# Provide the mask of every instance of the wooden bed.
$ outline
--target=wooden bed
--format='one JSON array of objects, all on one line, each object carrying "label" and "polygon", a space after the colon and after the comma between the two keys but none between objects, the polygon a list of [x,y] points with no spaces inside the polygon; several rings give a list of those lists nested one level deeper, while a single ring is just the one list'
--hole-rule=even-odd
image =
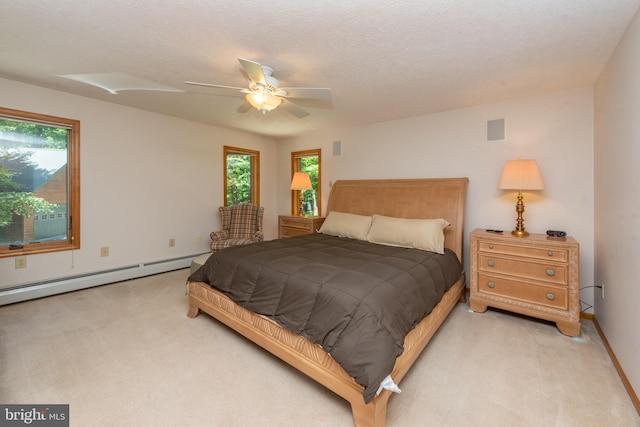
[{"label": "wooden bed", "polygon": [[[187,315],[192,318],[204,311],[347,400],[351,405],[355,426],[385,426],[387,404],[392,392],[384,390],[368,404],[363,401],[362,389],[322,347],[281,327],[272,321],[243,308],[207,284],[200,282],[188,282],[189,311]],[[468,178],[443,178],[437,179],[362,180],[348,180],[336,181],[332,187],[327,206],[327,214],[332,211],[366,215],[376,214],[404,218],[444,218],[452,224],[445,229],[445,246],[456,253],[463,262],[463,231],[464,209]],[[460,279],[447,291],[430,315],[423,319],[405,338],[403,354],[396,359],[396,363],[391,375],[395,383],[399,384],[431,338],[458,301],[464,301],[465,276],[463,271]]]}]

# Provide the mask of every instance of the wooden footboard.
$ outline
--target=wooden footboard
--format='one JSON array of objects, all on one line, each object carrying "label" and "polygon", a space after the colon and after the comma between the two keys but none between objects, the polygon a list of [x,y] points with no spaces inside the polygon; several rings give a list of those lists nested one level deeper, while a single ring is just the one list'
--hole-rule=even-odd
[{"label": "wooden footboard", "polygon": [[[188,316],[193,318],[202,310],[315,380],[346,400],[351,404],[354,421],[357,427],[381,427],[385,425],[387,405],[391,392],[385,389],[368,404],[364,403],[362,386],[358,385],[353,378],[348,375],[335,360],[318,345],[281,327],[273,321],[243,308],[207,284],[199,282],[188,282],[189,307]],[[464,297],[464,275],[445,295],[429,316],[422,320],[405,338],[403,354],[397,358],[396,363],[391,375],[395,382],[399,383],[457,302]]]}]

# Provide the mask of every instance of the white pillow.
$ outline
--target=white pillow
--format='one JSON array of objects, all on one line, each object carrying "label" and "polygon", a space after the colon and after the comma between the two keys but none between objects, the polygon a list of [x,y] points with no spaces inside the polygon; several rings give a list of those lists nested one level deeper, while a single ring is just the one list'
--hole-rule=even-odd
[{"label": "white pillow", "polygon": [[331,211],[326,218],[319,231],[321,233],[334,236],[352,238],[362,240],[367,240],[367,235],[371,225],[372,217],[340,212]]},{"label": "white pillow", "polygon": [[374,215],[370,229],[367,238],[369,242],[387,245],[414,248],[425,250],[442,254],[444,253],[444,227],[450,225],[449,222],[443,219],[410,219],[390,217],[378,215]]}]

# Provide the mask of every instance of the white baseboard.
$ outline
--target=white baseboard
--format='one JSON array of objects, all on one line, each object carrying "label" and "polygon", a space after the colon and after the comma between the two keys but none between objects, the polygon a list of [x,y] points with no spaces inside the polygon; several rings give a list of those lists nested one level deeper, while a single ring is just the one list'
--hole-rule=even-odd
[{"label": "white baseboard", "polygon": [[118,282],[189,267],[193,258],[201,254],[195,254],[190,256],[123,267],[111,270],[57,279],[22,285],[11,288],[0,290],[0,306],[53,295]]}]

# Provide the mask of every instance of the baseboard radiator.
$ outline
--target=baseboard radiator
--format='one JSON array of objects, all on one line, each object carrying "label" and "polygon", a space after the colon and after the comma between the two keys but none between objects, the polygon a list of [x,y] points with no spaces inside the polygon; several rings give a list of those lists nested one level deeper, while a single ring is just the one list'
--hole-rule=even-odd
[{"label": "baseboard radiator", "polygon": [[192,259],[201,254],[195,254],[189,256],[122,267],[104,271],[26,284],[0,290],[0,306],[58,294],[142,277],[190,267]]}]

